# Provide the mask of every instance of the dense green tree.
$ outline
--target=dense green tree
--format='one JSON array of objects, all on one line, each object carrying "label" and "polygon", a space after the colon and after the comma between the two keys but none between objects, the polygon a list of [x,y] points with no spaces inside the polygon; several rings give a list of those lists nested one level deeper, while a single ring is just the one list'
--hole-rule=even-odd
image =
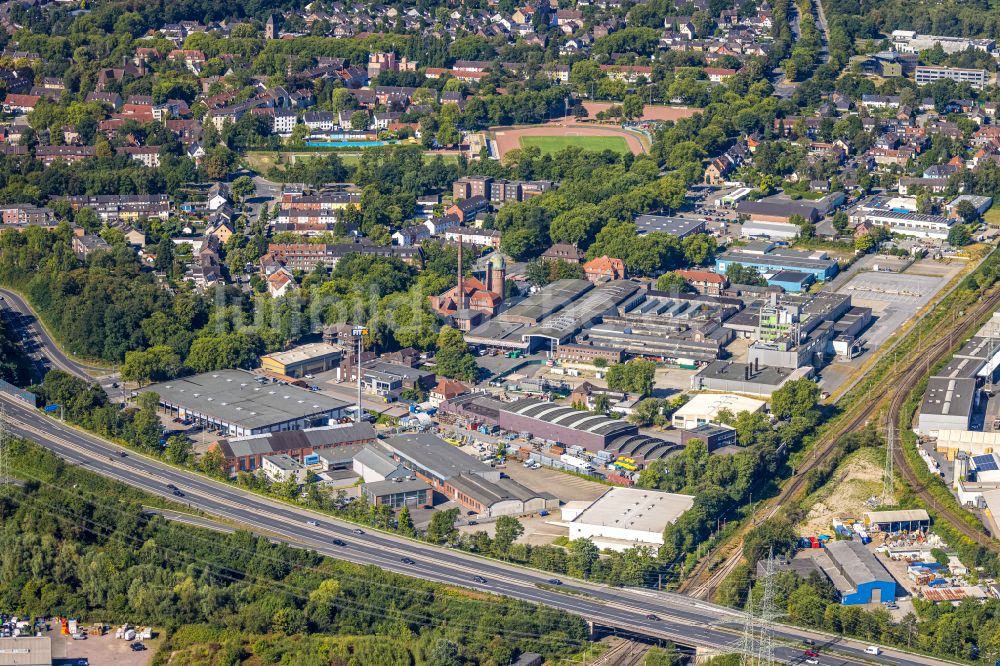
[{"label": "dense green tree", "polygon": [[437,351],[435,358],[437,374],[447,377],[469,381],[473,381],[476,377],[478,370],[474,357],[468,349],[461,332],[448,326],[443,326],[438,336]]},{"label": "dense green tree", "polygon": [[670,293],[689,293],[694,291],[693,287],[679,274],[672,272],[668,272],[658,277],[656,283],[657,290]]}]

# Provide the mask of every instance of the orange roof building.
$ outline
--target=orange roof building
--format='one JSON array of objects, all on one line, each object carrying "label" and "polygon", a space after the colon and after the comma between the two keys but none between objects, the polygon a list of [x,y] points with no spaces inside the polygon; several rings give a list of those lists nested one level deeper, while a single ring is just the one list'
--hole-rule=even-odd
[{"label": "orange roof building", "polygon": [[584,272],[587,279],[597,284],[614,280],[626,279],[626,269],[624,263],[621,259],[609,257],[605,255],[594,259],[585,263],[583,267]]}]

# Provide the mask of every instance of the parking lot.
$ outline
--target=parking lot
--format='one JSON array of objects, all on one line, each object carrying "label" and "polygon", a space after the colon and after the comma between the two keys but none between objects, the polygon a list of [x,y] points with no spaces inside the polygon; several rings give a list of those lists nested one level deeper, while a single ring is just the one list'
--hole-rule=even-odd
[{"label": "parking lot", "polygon": [[131,642],[114,638],[113,632],[103,636],[93,636],[83,640],[74,640],[69,636],[62,635],[57,631],[51,631],[53,663],[58,666],[66,666],[79,664],[81,659],[86,661],[91,666],[147,666],[151,663],[157,647],[162,639],[158,638],[144,642],[149,649],[139,652],[133,652],[129,647]]},{"label": "parking lot", "polygon": [[536,492],[548,492],[565,502],[579,500],[595,500],[608,490],[608,486],[573,475],[544,467],[537,469],[529,469],[524,467],[522,463],[510,459],[504,471],[510,478]]}]

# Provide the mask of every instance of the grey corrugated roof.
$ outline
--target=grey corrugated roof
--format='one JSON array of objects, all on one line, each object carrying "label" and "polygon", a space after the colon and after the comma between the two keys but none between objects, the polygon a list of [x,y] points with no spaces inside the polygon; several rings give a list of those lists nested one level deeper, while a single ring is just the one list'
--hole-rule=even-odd
[{"label": "grey corrugated roof", "polygon": [[884,565],[862,544],[856,541],[833,541],[828,543],[827,548],[828,553],[840,571],[856,590],[860,585],[876,581],[883,581],[894,582],[893,578]]},{"label": "grey corrugated roof", "polygon": [[434,435],[426,433],[416,433],[397,435],[383,440],[379,443],[383,448],[394,454],[409,467],[414,467],[426,471],[440,479],[450,479],[462,473],[470,472],[474,473],[494,471],[490,466],[462,452],[458,447],[448,443]]},{"label": "grey corrugated roof", "polygon": [[354,456],[354,460],[368,468],[383,476],[388,476],[397,470],[399,464],[392,460],[388,455],[369,446],[366,446]]},{"label": "grey corrugated roof", "polygon": [[463,474],[448,480],[448,484],[487,507],[503,501],[517,500],[522,502],[537,498],[550,499],[551,495],[547,493],[537,493],[510,479],[503,479],[499,482],[493,482],[473,474]]},{"label": "grey corrugated roof", "polygon": [[364,488],[370,494],[374,496],[379,496],[407,492],[417,492],[423,490],[430,490],[431,488],[427,483],[419,479],[399,479],[397,480],[387,480],[369,483],[365,484]]}]

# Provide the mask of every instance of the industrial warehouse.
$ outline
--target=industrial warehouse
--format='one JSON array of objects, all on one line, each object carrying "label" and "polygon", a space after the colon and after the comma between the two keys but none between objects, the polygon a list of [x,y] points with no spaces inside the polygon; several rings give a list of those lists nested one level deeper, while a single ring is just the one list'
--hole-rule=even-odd
[{"label": "industrial warehouse", "polygon": [[135,394],[154,393],[159,397],[159,406],[171,416],[195,422],[208,430],[220,431],[232,437],[239,437],[327,425],[329,421],[343,418],[351,412],[351,404],[324,394],[285,384],[273,382],[244,370],[218,370],[150,385],[139,390]]},{"label": "industrial warehouse", "polygon": [[[814,294],[782,293],[781,287],[743,293],[739,298],[691,293],[665,293],[628,281],[611,281],[596,286],[587,280],[560,280],[550,284],[465,335],[468,343],[484,349],[528,352],[552,350],[557,360],[588,363],[598,358],[611,362],[637,357],[689,367],[706,366],[727,357],[726,348],[737,336],[753,340],[751,360],[757,370],[770,367],[792,370],[807,367],[819,369],[832,357],[853,358],[859,351],[860,335],[872,321],[870,308],[853,306],[850,295],[824,292]],[[824,259],[821,273],[825,276],[834,274],[836,263]]]}]

